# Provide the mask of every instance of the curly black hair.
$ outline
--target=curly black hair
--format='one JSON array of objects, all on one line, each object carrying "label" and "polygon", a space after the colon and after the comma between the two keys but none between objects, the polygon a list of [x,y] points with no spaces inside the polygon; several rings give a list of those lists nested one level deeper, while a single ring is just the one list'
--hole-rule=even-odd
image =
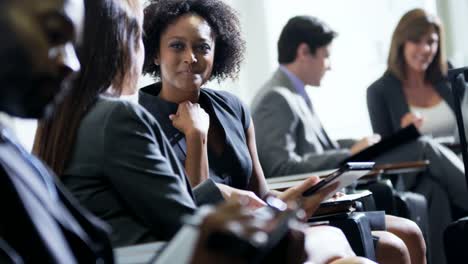
[{"label": "curly black hair", "polygon": [[143,69],[143,74],[149,74],[156,78],[160,78],[160,67],[154,63],[154,59],[159,51],[161,35],[165,31],[167,27],[184,14],[192,13],[198,15],[208,22],[214,32],[215,38],[215,48],[214,61],[211,78],[221,80],[228,78],[236,79],[240,69],[240,65],[244,57],[245,42],[241,36],[240,25],[237,12],[229,6],[220,0],[150,0],[148,5],[144,10],[144,35],[143,40],[145,48],[145,59]]}]

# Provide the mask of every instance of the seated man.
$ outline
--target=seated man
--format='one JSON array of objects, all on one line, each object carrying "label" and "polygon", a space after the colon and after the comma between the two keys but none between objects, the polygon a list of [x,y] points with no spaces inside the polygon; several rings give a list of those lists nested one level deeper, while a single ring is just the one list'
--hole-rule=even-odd
[{"label": "seated man", "polygon": [[[0,122],[0,192],[4,205],[0,225],[0,263],[114,263],[113,254],[108,235],[109,227],[78,205],[78,203],[55,178],[53,174],[36,158],[28,153],[17,141],[14,134]],[[50,112],[54,106],[54,102],[63,91],[62,87],[80,68],[73,44],[81,38],[84,6],[82,0],[66,0],[62,1],[50,0],[37,1],[25,0],[1,0],[0,5],[0,31],[3,37],[0,46],[0,60],[2,64],[0,72],[0,111],[12,116],[31,118],[39,118]],[[200,223],[200,234],[194,237],[191,250],[186,247],[176,252],[184,257],[182,262],[205,263],[234,263],[235,259],[206,249],[203,242],[206,237],[214,231],[250,233],[260,229],[242,209],[240,205],[235,203],[229,203],[218,207],[216,211],[210,211],[203,215],[198,215]],[[295,244],[303,242],[303,237],[289,240]],[[298,255],[293,261],[299,261],[306,255]],[[304,252],[295,248],[293,253]],[[157,263],[174,263],[170,260]],[[238,229],[232,231],[232,225]]]},{"label": "seated man", "polygon": [[[12,132],[0,123],[0,192],[4,207],[0,222],[1,254],[0,262],[6,261],[20,263],[24,262],[61,263],[83,263],[112,262],[113,256],[107,234],[108,229],[102,222],[80,207],[69,195],[40,161],[28,153],[16,140]],[[84,6],[82,0],[51,1],[5,0],[0,2],[0,31],[2,35],[0,46],[0,60],[2,64],[0,72],[1,91],[0,100],[0,111],[13,116],[29,118],[37,118],[50,109],[55,98],[61,91],[61,84],[80,69],[72,43],[79,39],[83,21]]]},{"label": "seated man", "polygon": [[[341,161],[380,140],[378,135],[367,137],[350,146],[342,147],[330,139],[313,110],[312,104],[305,90],[305,85],[319,86],[323,76],[330,67],[329,62],[330,44],[337,34],[316,18],[305,16],[291,18],[283,29],[278,42],[278,56],[279,68],[256,95],[252,107],[253,118],[256,130],[256,135],[259,158],[264,170],[266,177],[271,177],[337,168]],[[425,263],[425,246],[418,227],[412,222],[387,216],[387,229],[402,238],[410,250],[411,263]],[[400,221],[412,227],[415,233],[412,240],[401,236],[401,232],[394,229],[393,223]],[[377,249],[377,254],[385,251]],[[392,262],[391,258],[381,258]]]}]

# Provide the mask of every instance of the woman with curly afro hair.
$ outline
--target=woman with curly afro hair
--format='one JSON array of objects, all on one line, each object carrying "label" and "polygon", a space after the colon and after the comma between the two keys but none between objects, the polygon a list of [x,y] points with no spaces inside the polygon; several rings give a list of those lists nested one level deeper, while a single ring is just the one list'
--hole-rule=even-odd
[{"label": "woman with curly afro hair", "polygon": [[[245,45],[241,36],[239,22],[236,12],[226,4],[219,0],[153,0],[144,10],[144,27],[145,35],[143,39],[146,52],[143,72],[155,78],[156,82],[140,90],[139,103],[156,117],[169,140],[172,147],[181,162],[185,164],[185,169],[191,186],[195,187],[208,179],[214,180],[224,197],[229,198],[233,193],[246,199],[250,208],[262,207],[265,203],[258,197],[263,197],[269,192],[262,169],[257,156],[254,128],[249,111],[237,97],[229,93],[203,87],[207,81],[215,79],[236,78],[242,61]],[[318,179],[313,178],[302,185],[277,195],[284,200],[294,200],[302,197],[302,191],[315,184]],[[327,189],[300,202],[309,216],[314,212],[321,200],[331,189]]]}]

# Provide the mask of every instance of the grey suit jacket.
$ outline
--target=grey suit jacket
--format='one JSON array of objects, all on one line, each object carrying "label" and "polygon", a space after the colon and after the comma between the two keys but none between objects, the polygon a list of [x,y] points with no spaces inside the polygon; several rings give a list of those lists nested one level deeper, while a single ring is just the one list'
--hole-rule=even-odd
[{"label": "grey suit jacket", "polygon": [[85,207],[102,219],[108,222],[113,229],[111,239],[114,247],[154,241],[170,239],[183,224],[183,216],[192,214],[197,208],[197,193],[210,198],[214,201],[223,198],[212,181],[207,181],[192,192],[182,166],[173,152],[157,121],[144,109],[140,106],[123,100],[101,97],[84,118],[80,125],[72,157],[62,178],[65,184]]},{"label": "grey suit jacket", "polygon": [[252,114],[255,126],[259,158],[265,173],[266,177],[273,177],[329,169],[337,167],[341,161],[350,155],[349,149],[342,149],[328,137],[313,109],[308,106],[304,98],[298,94],[287,76],[279,68],[271,79],[267,81],[255,98],[252,105]]},{"label": "grey suit jacket", "polygon": [[[410,111],[410,110],[402,89],[402,83],[393,74],[386,72],[383,76],[374,82],[367,90],[367,102],[368,110],[372,126],[374,132],[379,134],[384,137],[391,135],[400,129],[401,129],[401,118]],[[437,93],[444,99],[453,111],[454,109],[454,102],[448,84],[445,82],[440,82],[435,87]]]}]

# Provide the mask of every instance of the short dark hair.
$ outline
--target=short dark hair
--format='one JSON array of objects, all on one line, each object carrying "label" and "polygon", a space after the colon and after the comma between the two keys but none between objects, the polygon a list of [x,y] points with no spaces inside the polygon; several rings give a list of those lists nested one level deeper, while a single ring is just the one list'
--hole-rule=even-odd
[{"label": "short dark hair", "polygon": [[143,69],[143,74],[149,74],[156,78],[160,78],[160,66],[154,64],[154,59],[159,52],[161,36],[168,26],[185,14],[195,14],[206,20],[213,30],[215,37],[215,48],[214,61],[211,79],[216,79],[221,80],[227,78],[236,78],[239,72],[245,49],[245,42],[241,36],[240,25],[237,14],[231,7],[219,0],[151,0],[149,5],[144,9],[144,35],[143,40],[145,48],[145,59]]},{"label": "short dark hair", "polygon": [[278,50],[278,62],[281,64],[290,63],[295,60],[298,46],[302,43],[307,43],[311,53],[315,54],[316,49],[330,44],[337,35],[337,33],[330,28],[324,23],[315,17],[309,16],[297,16],[290,19],[284,27],[280,35],[277,46]]}]

